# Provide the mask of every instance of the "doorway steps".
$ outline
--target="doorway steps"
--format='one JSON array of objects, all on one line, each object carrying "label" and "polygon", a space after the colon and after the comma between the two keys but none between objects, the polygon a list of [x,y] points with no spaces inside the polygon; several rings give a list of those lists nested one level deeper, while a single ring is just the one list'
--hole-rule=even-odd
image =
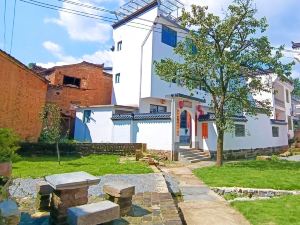
[{"label": "doorway steps", "polygon": [[209,152],[206,152],[202,150],[192,149],[180,149],[179,152],[178,157],[179,161],[187,162],[192,163],[196,163],[202,161],[207,161],[211,159],[210,154]]}]

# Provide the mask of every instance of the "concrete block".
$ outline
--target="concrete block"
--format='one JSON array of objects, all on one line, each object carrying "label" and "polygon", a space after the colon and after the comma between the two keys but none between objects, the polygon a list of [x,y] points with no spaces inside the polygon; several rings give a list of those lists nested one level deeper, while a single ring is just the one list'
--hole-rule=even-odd
[{"label": "concrete block", "polygon": [[100,201],[102,202],[84,205],[70,208],[68,210],[68,221],[70,225],[95,225],[105,223],[120,218],[120,210],[119,205],[109,201]]},{"label": "concrete block", "polygon": [[104,193],[108,194],[114,197],[118,197],[125,198],[132,197],[135,193],[135,186],[124,182],[111,182],[104,185],[103,188]]},{"label": "concrete block", "polygon": [[98,184],[100,182],[100,178],[94,176],[88,173],[84,172],[74,172],[70,173],[58,174],[47,176],[45,177],[46,181],[56,190],[61,190],[76,189]]}]

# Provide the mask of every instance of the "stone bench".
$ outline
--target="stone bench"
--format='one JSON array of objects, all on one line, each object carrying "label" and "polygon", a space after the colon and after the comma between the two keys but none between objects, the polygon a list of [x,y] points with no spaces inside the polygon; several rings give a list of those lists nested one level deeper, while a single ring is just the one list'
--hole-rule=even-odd
[{"label": "stone bench", "polygon": [[106,195],[106,199],[112,202],[117,203],[120,207],[120,211],[121,217],[130,213],[132,208],[132,197],[135,193],[135,186],[124,182],[118,182],[112,182],[104,184],[103,189],[103,191]]},{"label": "stone bench", "polygon": [[119,205],[109,201],[100,201],[102,202],[83,205],[69,208],[68,211],[68,221],[69,225],[95,225],[105,223],[120,218],[120,210]]}]

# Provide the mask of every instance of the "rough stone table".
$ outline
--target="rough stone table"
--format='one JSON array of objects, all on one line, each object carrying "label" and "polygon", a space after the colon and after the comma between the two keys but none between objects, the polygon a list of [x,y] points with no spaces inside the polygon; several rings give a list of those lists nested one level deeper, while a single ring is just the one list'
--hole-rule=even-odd
[{"label": "rough stone table", "polygon": [[119,182],[113,182],[107,183],[103,186],[103,190],[106,195],[106,199],[119,205],[120,207],[120,211],[121,217],[130,213],[132,208],[132,198],[135,193],[135,186],[127,183],[118,181]]},{"label": "rough stone table", "polygon": [[98,184],[100,181],[100,179],[85,172],[75,172],[73,173],[69,173],[46,176],[45,179],[52,187],[54,190],[52,194],[51,202],[50,219],[50,224],[61,225],[67,225],[67,212],[68,208],[81,205],[87,204],[88,200],[88,188],[89,186]]}]

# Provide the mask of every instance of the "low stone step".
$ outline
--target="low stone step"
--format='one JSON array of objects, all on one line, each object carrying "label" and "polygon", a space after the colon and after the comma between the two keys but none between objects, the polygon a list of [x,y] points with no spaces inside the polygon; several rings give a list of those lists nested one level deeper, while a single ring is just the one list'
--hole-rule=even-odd
[{"label": "low stone step", "polygon": [[179,156],[184,157],[199,156],[206,156],[209,154],[205,153],[189,153],[181,154],[180,152]]},{"label": "low stone step", "polygon": [[120,218],[120,209],[119,205],[109,201],[101,201],[101,202],[83,205],[69,208],[68,211],[68,221],[70,225],[93,225],[105,223]]},{"label": "low stone step", "polygon": [[190,157],[183,157],[187,160],[200,159],[207,158],[203,156],[192,156]]},{"label": "low stone step", "polygon": [[189,160],[190,163],[195,163],[203,161],[208,161],[211,159],[209,157],[205,157],[201,159],[197,159]]}]

